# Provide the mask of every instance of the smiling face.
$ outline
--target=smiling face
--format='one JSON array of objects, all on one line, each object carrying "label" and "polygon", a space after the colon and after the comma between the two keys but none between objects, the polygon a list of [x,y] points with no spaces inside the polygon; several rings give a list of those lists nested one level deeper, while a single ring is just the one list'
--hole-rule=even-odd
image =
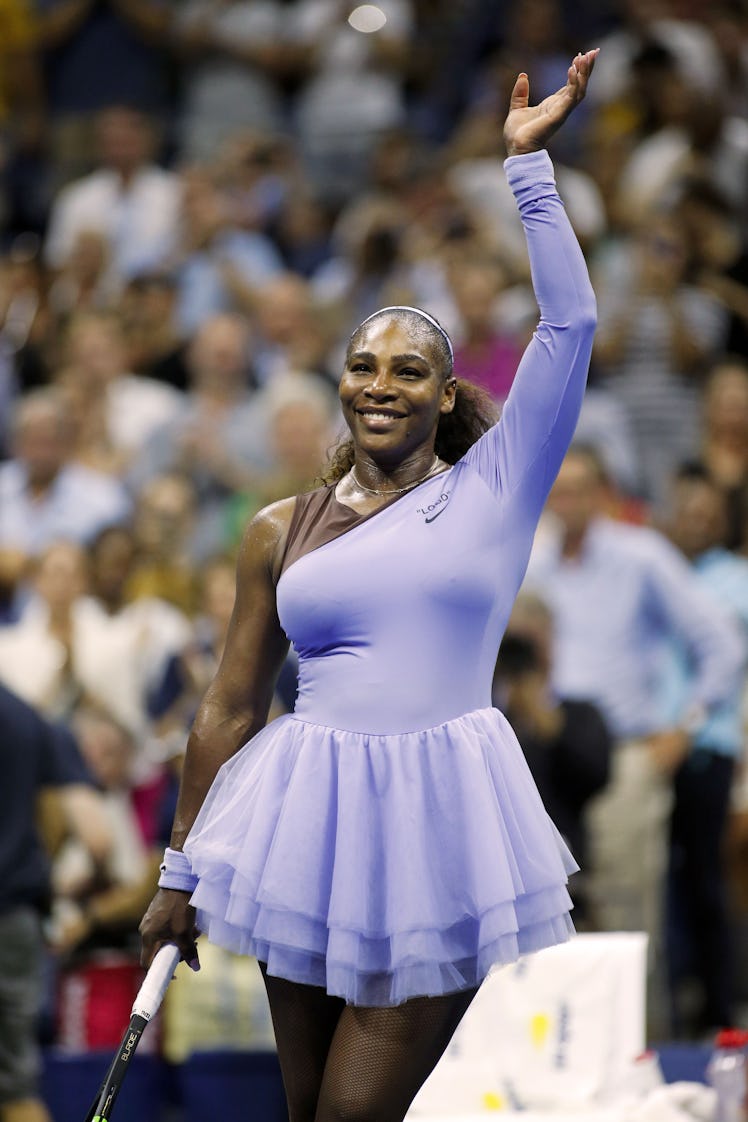
[{"label": "smiling face", "polygon": [[427,322],[400,315],[385,315],[374,319],[355,334],[350,346],[340,387],[341,405],[358,454],[362,453],[382,465],[391,468],[423,451],[433,455],[436,430],[441,415],[453,411],[456,383],[447,373],[438,334]]}]

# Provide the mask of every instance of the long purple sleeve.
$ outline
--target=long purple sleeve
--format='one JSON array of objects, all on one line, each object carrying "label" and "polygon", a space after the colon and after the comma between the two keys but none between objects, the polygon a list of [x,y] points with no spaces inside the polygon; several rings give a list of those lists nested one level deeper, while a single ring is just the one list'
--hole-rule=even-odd
[{"label": "long purple sleeve", "polygon": [[526,505],[527,515],[538,517],[575,430],[584,392],[596,320],[596,305],[584,258],[556,189],[552,163],[546,151],[508,158],[504,164],[510,185],[516,197],[526,235],[534,290],[540,311],[540,322],[522,358],[499,423],[470,449],[463,460],[477,469],[494,493],[506,500],[516,496]]}]

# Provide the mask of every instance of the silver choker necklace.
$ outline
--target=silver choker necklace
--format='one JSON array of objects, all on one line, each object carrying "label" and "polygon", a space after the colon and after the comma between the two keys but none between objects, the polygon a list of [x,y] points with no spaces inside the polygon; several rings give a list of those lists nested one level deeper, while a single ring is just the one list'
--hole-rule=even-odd
[{"label": "silver choker necklace", "polygon": [[428,471],[421,477],[411,482],[404,487],[384,490],[371,488],[365,485],[361,482],[356,474],[354,466],[350,469],[350,473],[355,483],[361,490],[377,496],[382,497],[400,494],[405,492],[416,486],[427,479],[433,472],[439,461],[439,457],[435,455],[434,459]]}]

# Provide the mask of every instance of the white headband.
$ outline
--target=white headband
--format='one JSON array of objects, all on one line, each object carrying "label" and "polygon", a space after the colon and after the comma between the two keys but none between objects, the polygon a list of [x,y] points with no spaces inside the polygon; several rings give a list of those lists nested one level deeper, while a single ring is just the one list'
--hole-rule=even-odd
[{"label": "white headband", "polygon": [[449,352],[451,362],[454,363],[454,355],[453,346],[449,336],[445,330],[436,319],[422,309],[410,306],[399,305],[397,306],[389,306],[378,310],[362,321],[359,327],[362,327],[372,319],[385,313],[402,311],[416,314],[429,322],[440,334],[446,342]]}]

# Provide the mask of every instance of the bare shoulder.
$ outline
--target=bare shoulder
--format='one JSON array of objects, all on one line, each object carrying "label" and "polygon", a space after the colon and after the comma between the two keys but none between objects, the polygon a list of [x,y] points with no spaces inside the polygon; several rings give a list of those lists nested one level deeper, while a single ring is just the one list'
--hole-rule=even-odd
[{"label": "bare shoulder", "polygon": [[275,583],[279,574],[280,565],[295,507],[296,497],[289,497],[277,501],[263,508],[255,514],[248,524],[243,536],[240,549],[238,563],[239,570],[250,571],[265,568]]}]

